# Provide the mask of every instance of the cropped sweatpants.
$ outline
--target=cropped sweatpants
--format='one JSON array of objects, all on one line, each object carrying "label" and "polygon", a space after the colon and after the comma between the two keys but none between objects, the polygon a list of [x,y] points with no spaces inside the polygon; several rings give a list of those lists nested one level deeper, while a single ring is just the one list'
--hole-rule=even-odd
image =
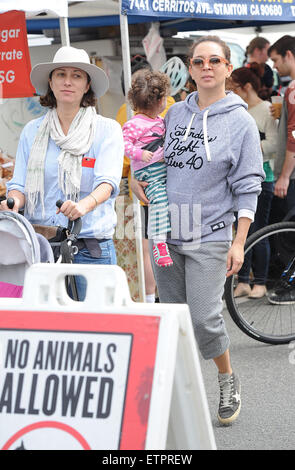
[{"label": "cropped sweatpants", "polygon": [[[190,249],[182,246],[169,244],[169,249],[173,262],[172,266],[165,268],[152,264],[159,294],[160,302],[167,303],[187,303],[189,307],[196,340],[200,351],[204,359],[213,359],[223,354],[228,348],[230,343],[222,314],[223,305],[222,298],[226,276],[226,265],[227,253],[230,247],[230,242],[209,242],[200,244],[198,248]],[[150,242],[150,251],[152,247]]]}]

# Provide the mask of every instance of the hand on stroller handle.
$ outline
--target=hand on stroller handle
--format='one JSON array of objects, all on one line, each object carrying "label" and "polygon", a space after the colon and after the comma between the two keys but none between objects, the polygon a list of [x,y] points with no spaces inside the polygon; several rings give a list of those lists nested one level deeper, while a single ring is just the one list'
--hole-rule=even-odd
[{"label": "hand on stroller handle", "polygon": [[[18,212],[19,204],[19,199],[16,197],[4,199],[3,197],[0,213],[1,233],[6,234],[9,239],[11,250],[2,250],[0,261],[0,297],[21,297],[23,282],[25,271],[31,264],[40,263],[73,263],[82,241],[78,240],[82,225],[81,218],[79,217],[73,221],[69,220],[67,228],[62,226],[49,226],[32,224],[28,219]],[[70,296],[74,301],[79,299],[75,276],[70,275],[65,278],[66,289]],[[17,274],[18,283],[14,282],[15,273],[4,267],[14,265]],[[63,201],[58,200],[57,206],[62,207]],[[4,244],[6,245],[6,238],[4,238]],[[18,240],[22,241],[21,245]]]},{"label": "hand on stroller handle", "polygon": [[[70,213],[68,217],[69,218],[68,229],[71,234],[75,237],[80,233],[82,226],[81,218],[79,217],[74,220],[71,220]],[[13,210],[15,206],[15,199],[11,197],[6,198],[8,199],[3,199],[3,201],[0,201],[0,205],[1,203],[2,202],[6,202],[6,205],[9,210]],[[65,202],[59,199],[56,203],[56,207],[57,206],[59,210],[63,204]]]},{"label": "hand on stroller handle", "polygon": [[[10,198],[4,199],[6,198],[2,198],[2,200],[0,200],[0,205],[2,202],[6,202],[6,204],[9,210],[13,210],[14,206],[15,206],[15,202],[14,198],[8,197]],[[4,210],[6,210],[5,208]],[[3,208],[2,209],[3,211]]]},{"label": "hand on stroller handle", "polygon": [[14,206],[15,202],[13,198],[7,198],[7,204],[8,208],[12,210]]},{"label": "hand on stroller handle", "polygon": [[[69,216],[68,230],[75,236],[76,236],[80,233],[82,226],[82,222],[80,217],[72,221]],[[64,203],[65,202],[59,199],[60,200],[56,201],[56,206],[60,209]]]}]

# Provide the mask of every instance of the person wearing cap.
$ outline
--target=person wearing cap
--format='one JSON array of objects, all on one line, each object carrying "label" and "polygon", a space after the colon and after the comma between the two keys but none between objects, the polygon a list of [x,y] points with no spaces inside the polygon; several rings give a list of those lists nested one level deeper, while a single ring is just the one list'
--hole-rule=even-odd
[{"label": "person wearing cap", "polygon": [[[95,108],[96,100],[108,90],[108,78],[102,69],[90,63],[89,57],[85,50],[66,46],[59,49],[50,63],[41,63],[33,67],[31,74],[31,81],[40,97],[40,104],[49,109],[45,115],[29,122],[22,131],[16,156],[14,175],[7,185],[7,196],[15,199],[14,212],[24,208],[24,215],[33,224],[39,224],[47,226],[68,226],[68,219],[73,221],[82,216],[82,229],[79,235],[78,244],[79,251],[74,260],[75,263],[90,264],[116,264],[116,256],[112,238],[116,222],[116,214],[114,208],[115,199],[119,192],[119,187],[122,171],[124,148],[121,128],[117,121],[98,115]],[[79,299],[83,300],[86,290],[85,279],[78,276],[77,283]],[[58,210],[55,202],[60,199],[64,202]],[[5,201],[1,205],[1,210],[9,210]]]}]

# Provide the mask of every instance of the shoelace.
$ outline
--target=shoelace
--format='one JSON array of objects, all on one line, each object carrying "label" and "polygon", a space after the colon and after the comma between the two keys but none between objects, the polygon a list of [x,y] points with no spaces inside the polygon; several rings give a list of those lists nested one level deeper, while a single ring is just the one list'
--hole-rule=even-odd
[{"label": "shoelace", "polygon": [[220,405],[222,408],[227,407],[231,407],[233,404],[233,376],[231,376],[229,380],[224,381],[220,383]]},{"label": "shoelace", "polygon": [[168,256],[168,254],[167,250],[166,245],[165,243],[160,243],[162,244],[157,244],[157,247],[159,251],[160,256]]},{"label": "shoelace", "polygon": [[285,280],[280,280],[275,287],[275,292],[278,293],[282,293],[287,290],[291,289],[295,287],[294,282],[293,283],[289,283],[289,281]]}]

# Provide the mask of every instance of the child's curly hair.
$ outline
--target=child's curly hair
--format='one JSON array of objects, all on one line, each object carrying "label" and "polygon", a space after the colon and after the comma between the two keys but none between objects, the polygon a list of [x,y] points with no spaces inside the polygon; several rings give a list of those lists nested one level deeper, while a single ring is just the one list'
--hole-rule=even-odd
[{"label": "child's curly hair", "polygon": [[133,110],[150,110],[164,97],[169,95],[170,89],[170,78],[165,74],[160,72],[156,72],[145,69],[137,71],[133,74],[132,79],[131,87],[128,93],[128,99]]}]

